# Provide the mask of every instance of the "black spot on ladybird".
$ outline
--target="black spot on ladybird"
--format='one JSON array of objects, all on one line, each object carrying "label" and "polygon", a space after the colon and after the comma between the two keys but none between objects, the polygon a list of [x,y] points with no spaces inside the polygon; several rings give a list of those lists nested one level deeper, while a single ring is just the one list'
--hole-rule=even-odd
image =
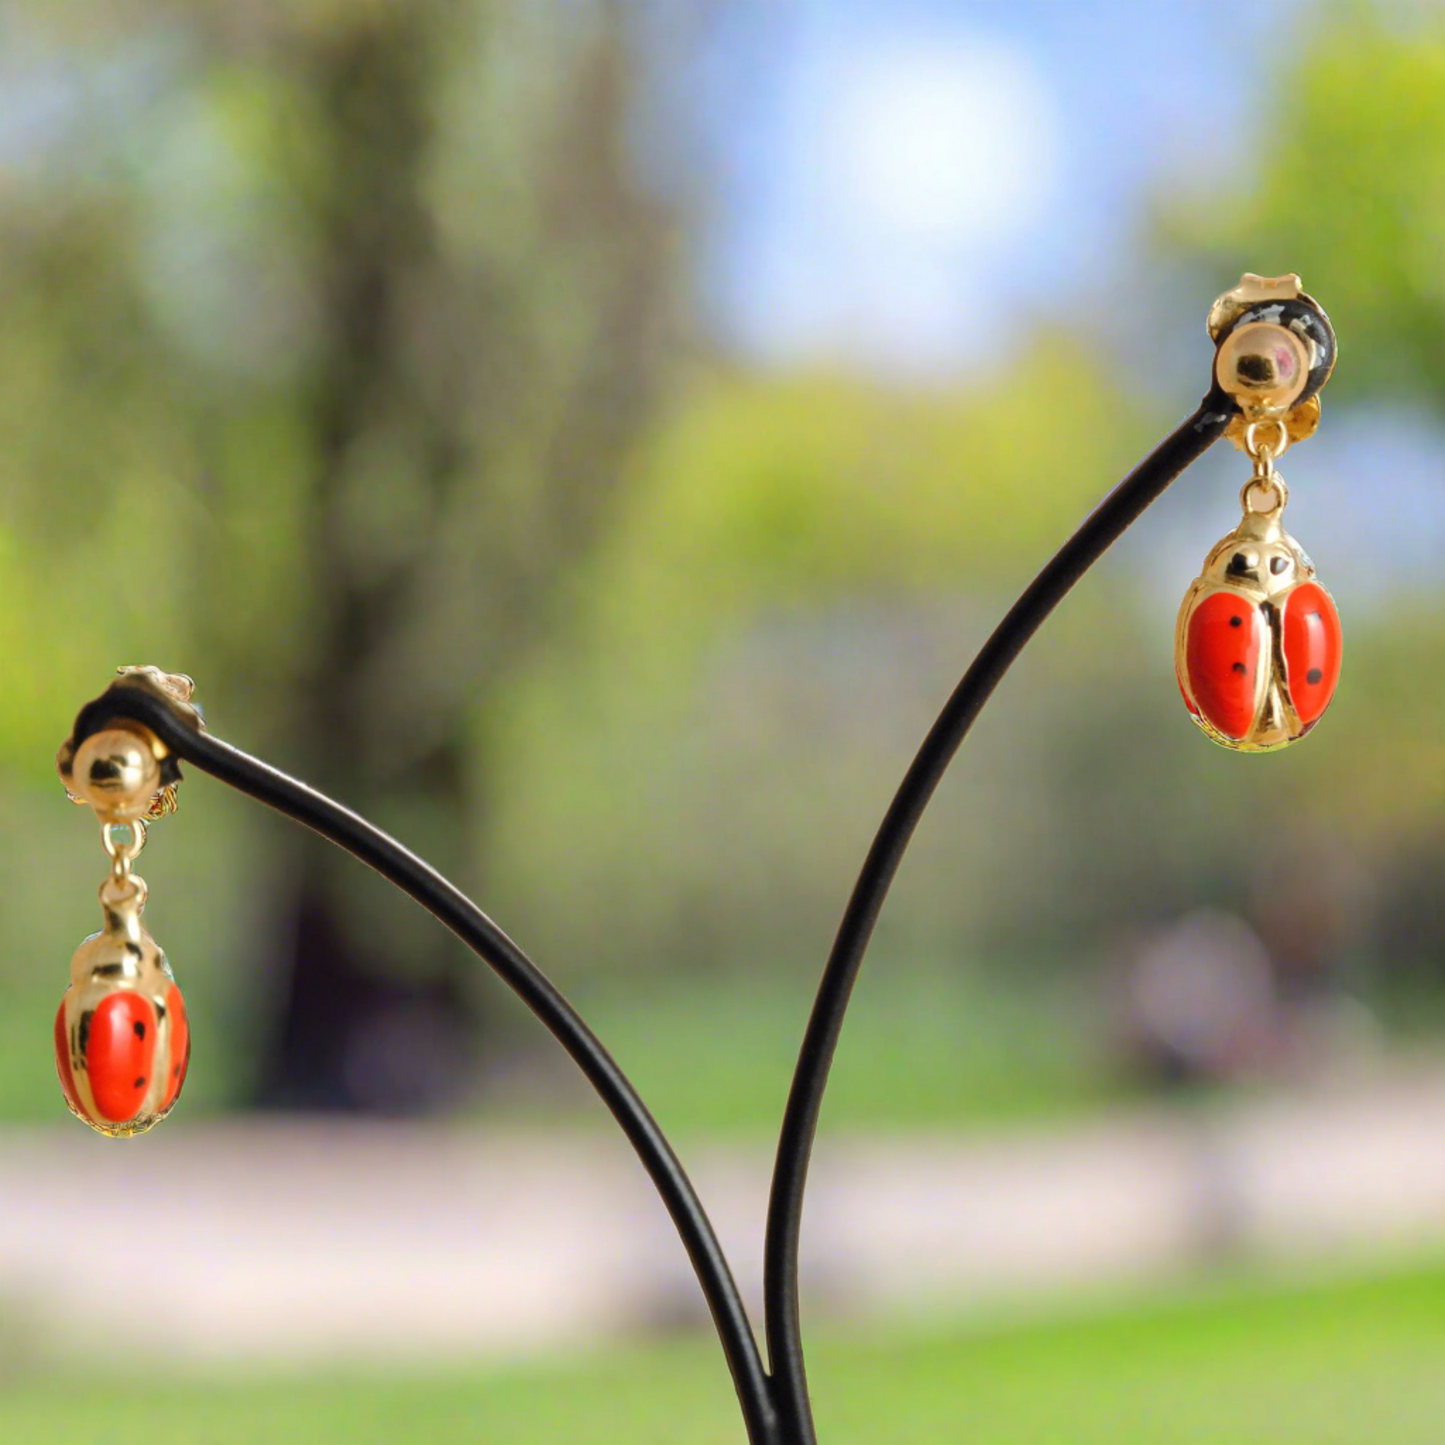
[{"label": "black spot on ladybird", "polygon": [[1243,622],[1243,617],[1235,615],[1230,618],[1230,626],[1236,628],[1242,626]]},{"label": "black spot on ladybird", "polygon": [[1242,674],[1246,673],[1247,669],[1245,664],[1237,660],[1232,666],[1232,670],[1237,673]]},{"label": "black spot on ladybird", "polygon": [[145,1077],[139,1077],[134,1082],[133,1088],[140,1089],[145,1086],[147,1081]]},{"label": "black spot on ladybird", "polygon": [[138,1020],[133,1022],[133,1031],[138,1039],[144,1040],[146,1033],[146,1027],[144,1022]]},{"label": "black spot on ladybird", "polygon": [[1307,682],[1311,684],[1317,684],[1322,681],[1323,675],[1322,670],[1318,667],[1309,669],[1306,675]]}]

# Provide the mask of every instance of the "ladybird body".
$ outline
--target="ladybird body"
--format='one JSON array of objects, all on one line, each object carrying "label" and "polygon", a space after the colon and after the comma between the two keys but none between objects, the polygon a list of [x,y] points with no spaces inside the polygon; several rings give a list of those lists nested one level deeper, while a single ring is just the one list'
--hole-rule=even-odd
[{"label": "ladybird body", "polygon": [[1176,630],[1176,675],[1187,706],[1201,729],[1220,745],[1243,751],[1273,751],[1303,737],[1325,712],[1339,678],[1342,650],[1339,616],[1330,595],[1316,579],[1312,561],[1281,526],[1277,512],[1248,512],[1238,528],[1211,550],[1200,576],[1184,596]]},{"label": "ladybird body", "polygon": [[117,917],[107,909],[107,928],[83,942],[72,961],[72,981],[61,1002],[55,1021],[56,1063],[63,1094],[72,1112],[97,1131],[120,1137],[145,1131],[165,1116],[176,1101],[184,1080],[190,1044],[186,1009],[164,954],[133,915]]}]

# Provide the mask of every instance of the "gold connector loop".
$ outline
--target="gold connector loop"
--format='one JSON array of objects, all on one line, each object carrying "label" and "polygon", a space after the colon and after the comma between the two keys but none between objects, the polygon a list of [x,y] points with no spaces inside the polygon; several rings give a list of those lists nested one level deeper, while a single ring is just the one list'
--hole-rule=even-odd
[{"label": "gold connector loop", "polygon": [[[1273,464],[1289,447],[1291,440],[1288,427],[1282,418],[1267,418],[1250,422],[1244,429],[1244,450],[1257,463],[1262,463],[1265,476],[1273,472]],[[1273,427],[1275,436],[1268,442],[1261,442],[1260,437],[1260,427]]]},{"label": "gold connector loop", "polygon": [[[130,874],[132,864],[144,846],[146,839],[146,824],[139,819],[131,822],[119,824],[105,823],[101,825],[102,846],[112,861],[113,876],[122,880]],[[121,841],[117,835],[125,835],[125,841]]]},{"label": "gold connector loop", "polygon": [[1252,476],[1245,484],[1240,493],[1240,505],[1246,517],[1255,515],[1268,517],[1282,512],[1288,501],[1288,489],[1282,476],[1270,470],[1267,474]]}]

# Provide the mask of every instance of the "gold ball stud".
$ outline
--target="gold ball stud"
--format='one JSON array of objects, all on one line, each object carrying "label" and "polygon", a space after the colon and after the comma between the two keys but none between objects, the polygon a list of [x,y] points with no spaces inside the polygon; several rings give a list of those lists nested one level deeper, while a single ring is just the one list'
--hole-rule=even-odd
[{"label": "gold ball stud", "polygon": [[1249,322],[1231,331],[1220,345],[1216,360],[1216,376],[1220,386],[1250,416],[1279,415],[1289,409],[1305,388],[1310,372],[1309,356],[1303,340],[1286,327],[1267,322]]},{"label": "gold ball stud", "polygon": [[162,785],[159,763],[149,733],[129,728],[108,728],[86,738],[76,750],[66,782],[71,794],[92,807],[102,822],[129,822],[144,816]]}]

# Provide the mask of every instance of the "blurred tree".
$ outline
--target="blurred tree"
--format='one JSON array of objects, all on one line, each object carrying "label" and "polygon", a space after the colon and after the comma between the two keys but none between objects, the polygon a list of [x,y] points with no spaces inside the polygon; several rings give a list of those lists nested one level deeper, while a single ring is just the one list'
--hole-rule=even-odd
[{"label": "blurred tree", "polygon": [[[664,286],[658,214],[635,190],[622,145],[631,85],[619,11],[607,7],[573,62],[540,153],[530,158],[511,203],[525,246],[459,246],[426,193],[439,159],[433,119],[452,5],[391,7],[375,22],[327,33],[301,48],[332,184],[321,191],[316,238],[320,340],[307,401],[317,460],[312,565],[321,633],[296,692],[301,730],[311,734],[317,774],[385,816],[392,796],[408,831],[448,873],[474,876],[465,851],[491,775],[471,750],[487,733],[487,708],[546,630],[558,577],[592,545],[609,511],[620,454],[633,437],[654,382],[656,324]],[[334,860],[311,849],[299,889],[296,963],[271,1096],[389,1106],[414,1093],[419,1103],[465,1073],[457,1028],[465,993],[432,963],[420,969],[424,992],[404,1000],[374,981],[422,945],[396,935],[382,954]],[[342,766],[328,765],[340,738],[349,744]],[[411,536],[397,538],[398,493]]]},{"label": "blurred tree", "polygon": [[[840,376],[711,377],[652,434],[619,525],[584,570],[595,605],[501,704],[514,771],[495,815],[508,843],[499,853],[514,911],[549,956],[600,955],[611,970],[756,964],[814,970],[891,789],[966,660],[1036,565],[1152,437],[1147,422],[1065,334],[1041,334],[985,383],[899,392]],[[1119,560],[1069,602],[995,702],[919,839],[884,928],[907,936],[911,953],[976,947],[981,935],[1065,929],[1104,897],[1096,876],[1109,864],[1135,882],[1139,864],[1175,878],[1199,865],[1136,829],[1100,848],[1097,822],[1130,810],[1158,816],[1178,754],[1198,744],[1188,728],[1151,730],[1148,718],[1179,709],[1168,663],[1137,643],[1136,580]],[[1059,734],[1065,727],[1108,751],[1084,762]],[[560,879],[575,908],[550,906]],[[1122,729],[1139,736],[1128,750],[1115,746]],[[1049,397],[1048,425],[1039,425],[1038,397]]]},{"label": "blurred tree", "polygon": [[[882,801],[973,637],[946,635],[987,626],[1050,546],[1142,442],[1105,369],[1057,337],[1041,337],[996,387],[976,382],[948,396],[900,395],[820,377],[726,383],[705,391],[658,437],[625,523],[598,557],[600,610],[584,620],[588,640],[513,701],[512,752],[523,764],[503,812],[533,929],[581,946],[577,919],[543,917],[542,899],[565,855],[591,930],[604,918],[622,956],[639,957],[646,939],[661,958],[792,957],[803,929],[819,953]],[[1351,613],[1348,679],[1318,740],[1271,763],[1269,784],[1181,729],[1168,660],[1169,626],[1140,626],[1137,593],[1101,591],[1128,561],[1114,558],[1051,624],[980,726],[981,739],[932,813],[948,843],[934,852],[923,830],[890,915],[959,950],[981,940],[1005,955],[1050,934],[1057,949],[1079,951],[1124,925],[1208,902],[1247,909],[1260,873],[1309,857],[1333,877],[1341,851],[1387,873],[1389,853],[1417,833],[1431,857],[1445,791],[1438,694],[1418,681],[1445,672],[1445,633],[1435,601],[1402,599],[1382,626]],[[1328,306],[1343,337],[1343,361],[1325,402],[1445,403],[1445,19],[1426,7],[1327,5],[1279,60],[1250,124],[1251,149],[1222,192],[1161,203],[1162,247],[1209,273],[1196,289],[1211,297],[1249,269],[1299,272]],[[1266,806],[1294,819],[1276,860],[1238,847],[1238,818]],[[969,771],[990,730],[996,751],[986,776]],[[596,661],[590,700],[577,707],[577,672]],[[620,874],[642,860],[653,886],[630,888]],[[647,800],[632,816],[616,817],[618,793]],[[588,809],[607,841],[589,849]],[[898,733],[879,712],[880,691],[895,711]],[[546,773],[542,757],[570,760]]]},{"label": "blurred tree", "polygon": [[[1242,255],[1256,271],[1300,273],[1310,291],[1325,301],[1342,340],[1340,364],[1324,405],[1362,404],[1385,433],[1403,407],[1445,418],[1445,16],[1438,7],[1352,0],[1323,6],[1299,32],[1305,43],[1287,52],[1248,130],[1253,143],[1239,183],[1190,203],[1176,199],[1160,211],[1162,244],[1221,277],[1236,273]],[[1438,817],[1445,808],[1445,740],[1435,679],[1445,674],[1445,629],[1437,596],[1393,597],[1388,616],[1351,635],[1347,682],[1330,720],[1340,744],[1325,776],[1311,769],[1298,799],[1302,818],[1343,832],[1356,855],[1370,854],[1378,882],[1377,948],[1382,963],[1403,973],[1428,960],[1445,968],[1445,931],[1438,911],[1419,906],[1419,876],[1445,867]],[[1362,477],[1360,485],[1379,489],[1380,506],[1392,506],[1389,477]]]},{"label": "blurred tree", "polygon": [[[86,678],[131,659],[194,667],[224,729],[333,789],[475,889],[477,840],[487,841],[487,895],[545,958],[816,965],[887,794],[962,664],[1040,559],[1168,418],[1136,416],[1137,367],[1043,334],[979,379],[928,393],[824,376],[704,376],[661,426],[651,427],[668,293],[668,216],[633,180],[625,139],[644,79],[634,6],[301,0],[288,6],[66,7],[2,21],[0,133],[0,532],[0,640],[14,666],[0,752],[41,776]],[[1267,807],[1290,816],[1286,845],[1411,859],[1411,878],[1444,865],[1445,745],[1432,678],[1445,673],[1445,630],[1433,595],[1401,605],[1368,636],[1352,610],[1346,683],[1319,738],[1257,770],[1204,746],[1182,716],[1170,673],[1170,622],[1128,546],[1080,587],[1001,691],[920,834],[879,940],[916,956],[1020,958],[1043,941],[1072,963],[1120,926],[1210,902],[1240,909],[1270,861],[1239,846],[1239,820]],[[1445,296],[1435,259],[1445,215],[1445,23],[1431,12],[1351,5],[1326,12],[1261,93],[1255,179],[1164,214],[1164,245],[1210,273],[1197,290],[1209,296],[1250,268],[1302,271],[1345,337],[1330,398],[1445,403]],[[339,859],[276,827],[261,864],[286,898],[285,998],[261,1092],[272,1100],[398,1106],[430,1097],[473,1038],[457,954],[426,919]],[[242,917],[230,838],[213,889],[198,914]],[[1160,542],[1203,468],[1144,524]],[[238,970],[263,950],[241,926]]]},{"label": "blurred tree", "polygon": [[[194,665],[205,696],[238,735],[261,736],[301,771],[397,830],[446,872],[476,882],[470,846],[491,785],[489,707],[567,604],[557,584],[604,532],[616,499],[619,465],[654,397],[669,279],[666,214],[637,182],[625,138],[638,98],[639,45],[626,7],[589,3],[546,17],[515,7],[430,0],[345,6],[316,1],[288,7],[155,7],[140,25],[76,8],[22,32],[10,64],[60,89],[58,111],[33,94],[42,162],[11,167],[0,195],[0,276],[4,276],[7,449],[0,540],[10,554],[39,545],[4,612],[5,633],[21,633],[36,594],[60,593],[57,627],[99,614],[82,651]],[[284,1003],[258,1094],[274,1103],[419,1108],[454,1088],[473,1046],[473,1016],[451,941],[327,851],[277,838],[277,874],[292,899]],[[82,672],[50,663],[68,696]]]},{"label": "blurred tree", "polygon": [[1304,43],[1285,52],[1273,82],[1259,88],[1259,112],[1249,121],[1250,159],[1241,164],[1239,183],[1208,195],[1205,204],[1178,202],[1165,213],[1165,239],[1228,275],[1244,253],[1261,272],[1296,271],[1327,305],[1343,341],[1341,367],[1329,390],[1333,398],[1422,399],[1445,411],[1445,99],[1445,17],[1437,7],[1354,1],[1323,6],[1299,31]]}]

